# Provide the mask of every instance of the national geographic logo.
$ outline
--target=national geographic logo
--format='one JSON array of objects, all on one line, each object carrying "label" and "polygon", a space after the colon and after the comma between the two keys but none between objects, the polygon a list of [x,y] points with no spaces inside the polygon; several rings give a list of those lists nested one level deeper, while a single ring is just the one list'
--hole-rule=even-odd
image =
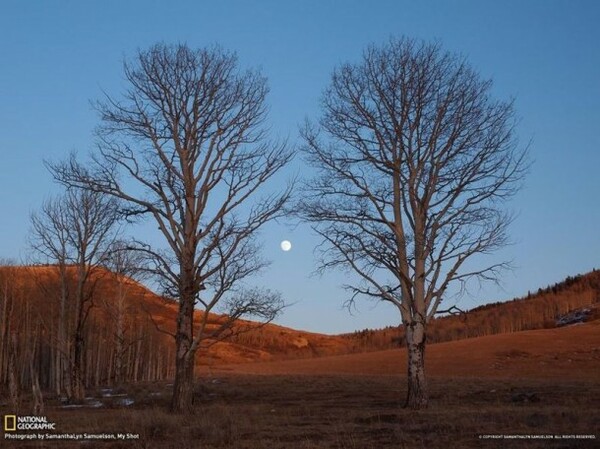
[{"label": "national geographic logo", "polygon": [[42,430],[56,430],[56,424],[48,421],[47,417],[43,416],[28,416],[6,415],[4,417],[4,431],[7,432],[21,431]]},{"label": "national geographic logo", "polygon": [[4,418],[4,430],[5,432],[9,432],[16,431],[16,423],[17,419],[16,415],[5,415]]}]

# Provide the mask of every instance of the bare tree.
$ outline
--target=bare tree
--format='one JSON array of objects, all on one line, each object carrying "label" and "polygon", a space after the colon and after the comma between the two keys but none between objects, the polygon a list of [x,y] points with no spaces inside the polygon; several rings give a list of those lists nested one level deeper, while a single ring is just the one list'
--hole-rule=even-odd
[{"label": "bare tree", "polygon": [[507,229],[512,215],[502,210],[502,204],[517,191],[527,168],[525,150],[520,148],[515,137],[515,122],[512,102],[495,101],[490,94],[491,81],[483,80],[461,57],[445,52],[437,45],[402,38],[366,50],[360,63],[343,65],[335,70],[322,102],[322,115],[317,125],[309,123],[303,129],[306,155],[320,174],[306,186],[299,210],[322,238],[320,269],[348,268],[358,275],[359,282],[345,287],[352,293],[350,304],[360,295],[391,303],[398,308],[405,329],[408,354],[408,391],[406,407],[426,408],[428,400],[424,364],[427,324],[435,315],[451,284],[464,285],[469,279],[494,280],[507,263],[496,263],[474,269],[464,263],[478,254],[487,254],[507,244]]},{"label": "bare tree", "polygon": [[59,327],[57,346],[61,355],[61,363],[57,367],[61,372],[62,386],[69,399],[82,400],[85,392],[84,373],[85,328],[90,311],[93,306],[93,293],[98,277],[98,269],[112,241],[116,238],[119,215],[116,200],[94,192],[77,189],[69,189],[63,196],[44,202],[40,212],[32,214],[31,246],[36,254],[57,269],[60,286],[60,307],[58,323]]},{"label": "bare tree", "polygon": [[44,410],[44,405],[43,396],[39,382],[39,371],[35,361],[38,354],[39,340],[39,324],[38,324],[31,342],[30,341],[31,346],[29,350],[29,372],[31,381],[32,395],[32,414],[37,415],[43,414]]},{"label": "bare tree", "polygon": [[[239,294],[238,287],[242,281],[266,265],[258,256],[253,236],[264,224],[282,214],[282,208],[291,194],[291,184],[281,192],[265,191],[260,199],[252,203],[248,202],[293,156],[284,144],[268,142],[263,124],[266,114],[265,98],[268,90],[265,78],[255,71],[239,71],[236,56],[218,48],[193,50],[184,45],[173,46],[158,45],[139,53],[133,63],[123,66],[128,87],[121,101],[109,97],[98,105],[102,121],[98,130],[99,144],[89,166],[83,166],[73,157],[67,162],[49,166],[56,177],[62,183],[110,195],[125,202],[124,212],[128,217],[151,216],[164,238],[167,248],[144,247],[144,251],[152,258],[158,276],[166,293],[179,301],[176,335],[176,374],[171,408],[175,411],[191,412],[195,355],[203,340],[216,334],[208,331],[203,324],[194,322],[194,307],[198,304],[204,311],[204,317],[219,305],[226,303],[230,294]],[[270,300],[253,308],[254,294],[241,301],[229,301],[237,308],[226,312],[232,317],[246,312],[270,321],[282,307],[278,295],[271,295]]]}]

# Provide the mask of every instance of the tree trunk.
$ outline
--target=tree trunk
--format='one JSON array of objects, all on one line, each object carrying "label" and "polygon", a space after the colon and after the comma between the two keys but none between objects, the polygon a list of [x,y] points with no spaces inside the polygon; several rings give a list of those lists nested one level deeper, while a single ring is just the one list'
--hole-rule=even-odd
[{"label": "tree trunk", "polygon": [[101,375],[102,371],[101,370],[101,362],[103,353],[100,344],[98,344],[96,352],[96,363],[94,375],[94,381],[93,385],[97,387],[100,383]]},{"label": "tree trunk", "polygon": [[8,332],[9,328],[7,308],[8,304],[8,281],[5,281],[2,298],[0,297],[2,301],[2,314],[0,318],[0,385],[5,383],[8,377],[7,372],[7,366],[9,350],[9,343]]},{"label": "tree trunk", "polygon": [[412,409],[422,409],[427,407],[428,403],[428,393],[425,375],[424,363],[426,336],[426,331],[424,323],[418,321],[414,321],[406,327],[406,339],[408,355],[408,389],[405,407]]},{"label": "tree trunk", "polygon": [[30,371],[32,391],[32,415],[39,415],[43,414],[44,410],[44,406],[43,397],[39,383],[39,373],[37,368],[35,364],[35,358],[36,354],[35,347],[37,344],[37,334],[36,336],[36,340],[34,343],[34,349],[30,355]]},{"label": "tree trunk", "polygon": [[11,410],[15,413],[19,412],[20,400],[20,391],[19,378],[17,364],[17,338],[15,334],[11,335],[8,358],[8,383],[9,403]]},{"label": "tree trunk", "polygon": [[114,375],[116,385],[121,385],[124,380],[124,374],[123,370],[125,365],[124,360],[125,355],[124,344],[124,337],[123,333],[119,332],[116,338],[116,349],[114,349],[114,356],[113,358],[111,352],[111,360],[114,358],[114,365],[115,377]]},{"label": "tree trunk", "polygon": [[75,401],[79,401],[83,400],[85,396],[84,373],[84,341],[83,336],[81,336],[78,329],[75,339],[75,343],[73,359],[71,369],[72,397]]},{"label": "tree trunk", "polygon": [[138,339],[134,353],[133,375],[132,375],[134,383],[139,380],[139,376],[140,364],[142,355],[141,350],[142,352],[142,342],[143,332],[141,327],[140,329]]},{"label": "tree trunk", "polygon": [[194,370],[194,362],[192,357],[191,361],[187,356],[182,359],[178,357],[176,361],[176,368],[173,394],[171,406],[171,411],[178,413],[191,414],[193,410]]},{"label": "tree trunk", "polygon": [[58,332],[59,336],[59,355],[60,361],[58,370],[59,372],[59,388],[58,394],[65,394],[69,399],[71,396],[71,374],[69,370],[70,360],[69,354],[70,349],[67,337],[67,328],[68,324],[67,311],[68,294],[67,283],[67,274],[64,261],[60,260],[59,265],[60,287],[61,289],[59,319],[59,328]]},{"label": "tree trunk", "polygon": [[[195,352],[192,347],[193,335],[193,323],[194,301],[193,286],[188,285],[187,288],[182,288],[182,296],[178,316],[176,338],[176,368],[172,401],[171,406],[171,411],[179,413],[191,414],[193,410],[193,400],[194,378]],[[192,277],[185,277],[191,282]]]},{"label": "tree trunk", "polygon": [[114,335],[115,347],[114,367],[115,369],[115,383],[118,385],[122,385],[124,378],[123,369],[124,365],[125,347],[125,298],[126,294],[124,286],[124,280],[120,275],[117,279],[117,288],[118,288],[116,304],[116,315],[115,319],[116,323],[116,330]]}]

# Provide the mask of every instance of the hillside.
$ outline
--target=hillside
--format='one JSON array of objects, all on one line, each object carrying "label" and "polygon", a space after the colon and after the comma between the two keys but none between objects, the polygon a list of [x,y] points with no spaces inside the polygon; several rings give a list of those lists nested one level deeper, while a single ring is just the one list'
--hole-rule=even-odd
[{"label": "hillside", "polygon": [[[94,271],[89,289],[85,293],[90,299],[85,306],[84,315],[86,316],[84,354],[88,385],[100,385],[114,382],[119,379],[132,382],[168,379],[174,376],[174,333],[177,314],[177,302],[158,296],[139,283],[101,269]],[[61,291],[58,268],[53,266],[0,266],[0,386],[6,382],[11,355],[15,357],[14,363],[20,367],[28,367],[32,357],[39,373],[42,388],[51,389],[61,374],[61,356],[60,329]],[[197,364],[209,365],[337,354],[352,351],[352,341],[344,338],[294,330],[272,324],[257,328],[257,323],[240,320],[234,330],[254,329],[237,335],[225,342],[219,342],[198,353]],[[66,289],[66,334],[72,335],[76,312],[72,298],[76,287],[71,268],[67,273],[71,277]],[[215,328],[225,317],[218,315],[209,315],[207,333]],[[23,384],[30,383],[28,368],[20,370]],[[198,322],[203,312],[197,311]]]},{"label": "hillside", "polygon": [[[432,343],[528,330],[558,327],[558,318],[567,316],[570,312],[587,308],[592,312],[586,319],[600,319],[600,270],[586,274],[569,277],[563,281],[539,290],[534,294],[504,302],[497,302],[477,307],[462,314],[437,318],[432,323],[429,330],[428,341]],[[208,352],[207,360],[200,360],[200,364],[277,359],[314,357],[395,348],[403,344],[403,332],[401,326],[372,331],[368,330],[336,336],[296,330],[273,324],[268,324],[249,332],[235,335],[226,342],[222,342]],[[158,321],[174,324],[176,313],[176,303],[165,300],[148,291],[147,295],[158,307],[152,315]],[[240,321],[241,325],[255,325],[248,321]]]},{"label": "hillside", "polygon": [[[88,292],[91,297],[86,325],[84,353],[88,385],[100,385],[115,382],[117,378],[131,382],[169,379],[173,377],[174,342],[172,337],[175,327],[178,304],[155,294],[139,283],[99,269],[94,275],[93,289]],[[6,381],[10,353],[15,355],[17,366],[27,367],[32,356],[41,376],[42,388],[51,389],[60,375],[59,325],[60,293],[57,268],[50,266],[0,267],[0,385]],[[430,326],[428,339],[431,343],[517,332],[522,330],[552,328],[557,325],[557,318],[585,306],[591,310],[588,319],[598,318],[600,294],[600,272],[595,271],[582,276],[577,276],[528,296],[505,303],[490,304],[474,309],[463,315],[438,318]],[[267,324],[218,343],[199,353],[197,363],[210,369],[228,365],[259,361],[274,361],[313,358],[397,348],[402,344],[402,330],[397,328],[367,330],[339,336],[333,336],[296,330],[272,324]],[[240,321],[235,330],[246,330],[257,325],[250,321]],[[224,316],[210,315],[208,320],[213,329]],[[29,370],[24,368],[20,373],[25,384],[29,382]],[[67,305],[66,315],[71,316],[75,312]],[[313,361],[303,361],[308,370]],[[69,285],[67,295],[75,286]]]},{"label": "hillside", "polygon": [[[483,336],[537,329],[553,328],[560,325],[558,320],[573,311],[581,309],[590,309],[588,320],[600,319],[600,271],[596,270],[589,273],[568,278],[563,281],[539,290],[535,293],[530,293],[524,297],[505,302],[497,302],[477,307],[462,314],[440,317],[433,320],[428,327],[428,342],[433,343],[458,340]],[[344,337],[355,342],[358,346],[366,350],[379,349],[390,349],[403,345],[403,331],[401,327],[390,327],[376,330],[367,329],[344,335]]]},{"label": "hillside", "polygon": [[[542,329],[487,336],[428,345],[426,367],[428,375],[433,377],[454,378],[553,379],[588,380],[598,381],[600,366],[600,320],[587,323],[552,329]],[[239,374],[288,375],[405,375],[407,359],[406,350],[402,348],[364,353],[333,356],[304,360],[294,360],[221,366],[220,371]]]}]

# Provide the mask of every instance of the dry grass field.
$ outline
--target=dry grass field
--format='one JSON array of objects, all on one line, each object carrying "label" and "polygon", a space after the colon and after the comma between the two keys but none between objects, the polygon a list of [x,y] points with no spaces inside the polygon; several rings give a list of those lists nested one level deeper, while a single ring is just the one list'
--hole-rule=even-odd
[{"label": "dry grass field", "polygon": [[[535,330],[487,336],[428,345],[426,356],[426,368],[429,376],[447,378],[463,377],[521,379],[560,379],[600,381],[600,319],[591,322],[560,328]],[[298,360],[216,366],[212,371],[219,371],[249,374],[320,374],[393,375],[404,372],[406,365],[406,349],[398,349]]]},{"label": "dry grass field", "polygon": [[[401,409],[405,393],[404,356],[402,350],[288,361],[216,366],[201,372],[195,395],[196,414],[187,418],[167,413],[171,385],[164,382],[138,384],[118,390],[91,391],[89,404],[102,403],[102,407],[62,408],[56,400],[48,397],[46,415],[56,423],[60,432],[87,433],[139,433],[139,439],[125,441],[83,442],[37,442],[28,444],[3,440],[0,446],[10,448],[171,448],[175,449],[248,448],[337,448],[341,449],[398,448],[532,448],[600,448],[600,325],[598,321],[569,327],[507,334],[433,345],[428,348],[428,367],[430,375],[431,403],[429,410],[414,412]],[[554,438],[560,436],[595,435],[597,439]],[[133,404],[126,406],[123,399],[133,400]]]},{"label": "dry grass field", "polygon": [[417,413],[401,409],[404,387],[403,378],[398,376],[310,376],[256,376],[237,375],[202,379],[196,394],[196,415],[189,417],[178,417],[165,412],[168,401],[168,386],[158,384],[138,385],[129,393],[137,402],[130,408],[114,408],[66,410],[52,407],[47,413],[50,419],[58,423],[62,432],[86,433],[126,432],[139,434],[140,439],[126,442],[80,443],[36,443],[28,445],[4,441],[5,447],[45,447],[162,448],[182,449],[203,448],[318,448],[361,449],[366,448],[589,448],[598,447],[598,440],[491,439],[484,435],[528,435],[536,437],[551,435],[594,434],[600,421],[597,399],[600,395],[600,385],[596,382],[470,379],[433,379],[431,383],[431,408]]},{"label": "dry grass field", "polygon": [[[484,435],[536,436],[550,435],[597,434],[600,420],[597,399],[600,395],[600,385],[596,382],[470,379],[433,379],[431,383],[432,406],[428,410],[415,413],[400,408],[404,390],[404,378],[391,376],[237,376],[203,379],[196,392],[197,410],[195,416],[183,418],[166,413],[168,386],[155,384],[137,386],[130,393],[137,402],[130,408],[115,408],[66,410],[52,407],[47,413],[50,420],[57,422],[62,432],[87,433],[119,432],[139,434],[139,439],[126,442],[70,443],[34,443],[29,445],[4,441],[2,447],[39,448],[44,447],[161,448],[340,448],[517,448],[598,448],[598,440],[491,439]],[[534,401],[518,399],[527,395]]]}]

